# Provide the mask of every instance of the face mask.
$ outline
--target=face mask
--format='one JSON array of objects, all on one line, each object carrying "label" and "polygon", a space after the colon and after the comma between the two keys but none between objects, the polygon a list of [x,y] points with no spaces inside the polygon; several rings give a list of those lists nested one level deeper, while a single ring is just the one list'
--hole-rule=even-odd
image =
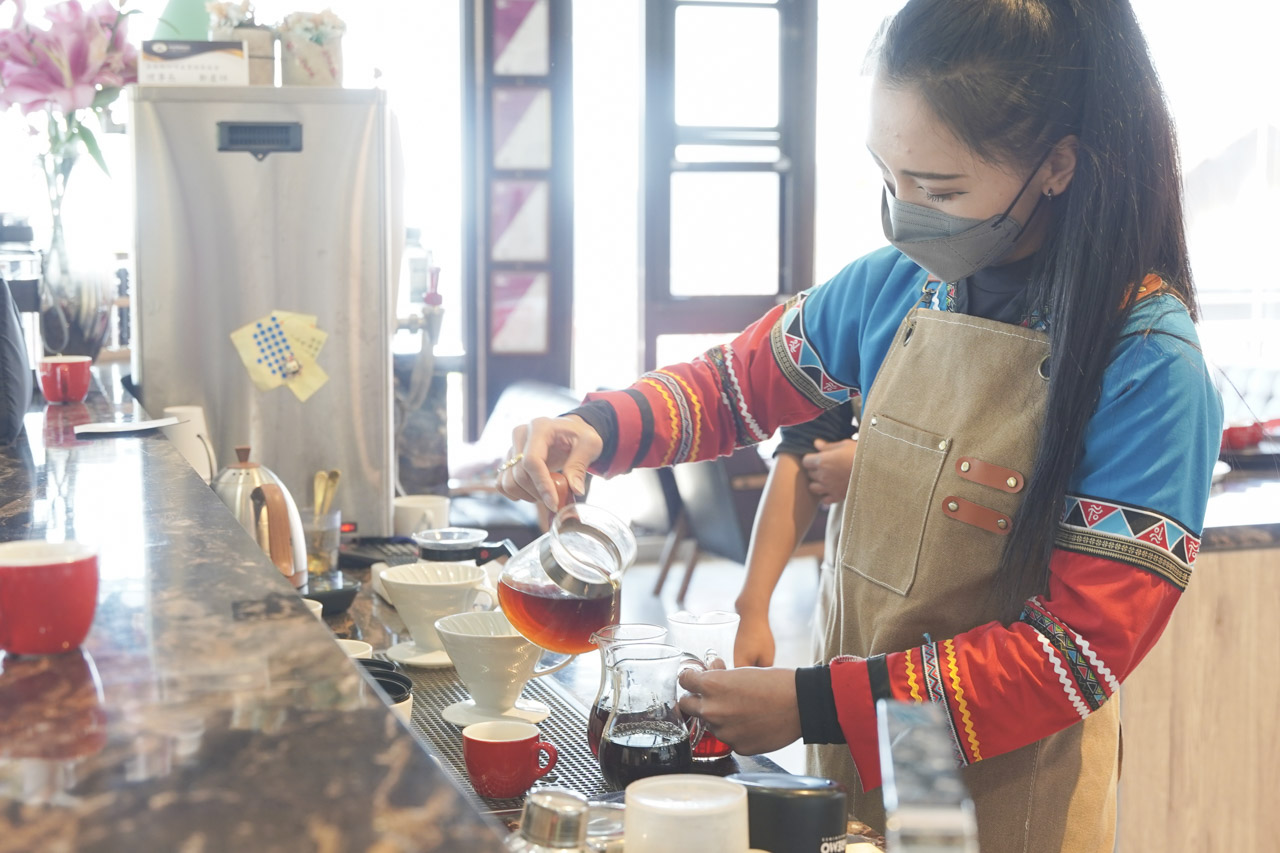
[{"label": "face mask", "polygon": [[1010,212],[1030,182],[1030,177],[1004,213],[984,220],[956,216],[930,208],[905,202],[888,195],[887,189],[882,191],[882,224],[885,236],[891,244],[930,273],[945,282],[956,282],[1000,261],[1007,255],[1022,232],[1023,226],[1010,216]]}]

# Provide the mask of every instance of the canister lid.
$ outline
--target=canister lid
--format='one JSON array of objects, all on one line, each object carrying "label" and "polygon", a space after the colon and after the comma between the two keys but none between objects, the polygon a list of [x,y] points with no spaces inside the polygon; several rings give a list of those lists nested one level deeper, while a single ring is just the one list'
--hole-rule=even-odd
[{"label": "canister lid", "polygon": [[543,789],[531,792],[526,799],[520,829],[521,835],[530,842],[552,848],[580,848],[585,841],[588,819],[588,803],[584,796],[576,792],[564,789]]},{"label": "canister lid", "polygon": [[845,797],[845,789],[840,783],[824,777],[791,775],[784,773],[737,773],[725,777],[747,787],[749,794],[759,791],[779,796],[810,797]]}]

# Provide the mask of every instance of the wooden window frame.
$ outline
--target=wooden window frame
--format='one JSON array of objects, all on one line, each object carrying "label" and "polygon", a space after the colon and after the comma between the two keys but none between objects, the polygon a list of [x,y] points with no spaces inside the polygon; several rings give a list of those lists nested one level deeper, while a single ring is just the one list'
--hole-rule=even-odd
[{"label": "wooden window frame", "polygon": [[[641,232],[645,269],[640,310],[645,370],[656,368],[656,341],[662,335],[726,333],[743,329],[780,302],[813,285],[816,96],[817,0],[776,0],[772,3],[703,2],[699,0],[646,0],[645,21],[644,125]],[[677,172],[763,172],[777,172],[780,182],[778,290],[772,295],[679,296],[671,294],[671,175]],[[675,122],[675,15],[680,6],[727,8],[777,8],[780,20],[779,122],[774,128],[682,127]],[[777,163],[705,162],[677,163],[675,153],[677,144],[772,145],[782,152]]]}]

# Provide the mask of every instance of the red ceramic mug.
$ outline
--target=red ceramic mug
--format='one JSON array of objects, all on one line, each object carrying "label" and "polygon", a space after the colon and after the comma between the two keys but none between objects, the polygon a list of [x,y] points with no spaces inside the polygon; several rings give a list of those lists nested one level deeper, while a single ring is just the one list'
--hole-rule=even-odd
[{"label": "red ceramic mug", "polygon": [[56,654],[78,648],[87,635],[96,610],[99,578],[97,553],[93,548],[74,541],[58,543],[30,540],[0,543],[0,648],[11,654],[24,655]]},{"label": "red ceramic mug", "polygon": [[[510,798],[522,796],[537,779],[549,773],[555,766],[558,756],[556,748],[551,744],[541,740],[539,730],[532,724],[514,721],[490,721],[468,725],[462,732],[464,762],[476,793],[489,798]],[[547,755],[547,763],[541,766],[540,757],[543,752]]]},{"label": "red ceramic mug", "polygon": [[91,359],[86,356],[54,356],[41,359],[39,363],[39,373],[42,392],[46,400],[52,403],[76,403],[85,401],[89,389],[91,377]]}]

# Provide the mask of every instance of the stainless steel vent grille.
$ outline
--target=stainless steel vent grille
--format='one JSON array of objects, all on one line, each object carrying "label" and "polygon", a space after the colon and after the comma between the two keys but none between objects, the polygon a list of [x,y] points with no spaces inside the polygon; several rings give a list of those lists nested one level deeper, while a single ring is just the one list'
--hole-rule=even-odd
[{"label": "stainless steel vent grille", "polygon": [[302,152],[302,125],[298,122],[244,122],[218,122],[218,150],[228,152],[245,151],[261,161],[270,153],[281,152]]}]

